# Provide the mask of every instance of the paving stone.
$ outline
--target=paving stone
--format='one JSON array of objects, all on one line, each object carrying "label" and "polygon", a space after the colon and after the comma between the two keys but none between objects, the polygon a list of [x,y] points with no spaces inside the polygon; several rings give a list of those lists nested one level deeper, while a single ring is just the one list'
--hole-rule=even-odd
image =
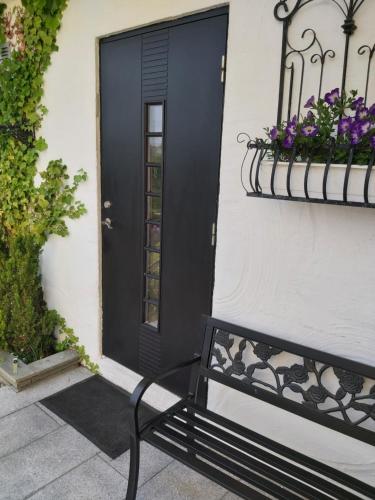
[{"label": "paving stone", "polygon": [[48,485],[38,492],[29,498],[33,500],[115,500],[124,500],[127,488],[127,480],[107,463],[97,456],[92,458]]},{"label": "paving stone", "polygon": [[[173,459],[142,440],[140,447],[140,451],[141,461],[140,465],[139,486],[143,485],[147,481],[158,473],[174,460]],[[128,451],[116,459],[112,460],[103,453],[99,454],[118,471],[127,478],[129,474],[130,456],[130,452]]]},{"label": "paving stone", "polygon": [[92,376],[91,372],[85,368],[81,367],[78,367],[42,381],[36,383],[25,389],[21,392],[17,393],[11,388],[7,386],[0,389],[0,418],[13,412],[30,405],[52,394]]},{"label": "paving stone", "polygon": [[24,446],[58,428],[59,426],[56,422],[40,409],[36,405],[32,405],[0,419],[0,458]]},{"label": "paving stone", "polygon": [[225,489],[180,463],[174,461],[153,478],[138,489],[137,500],[221,500],[226,492]]},{"label": "paving stone", "polygon": [[241,500],[241,497],[238,496],[230,492],[228,492],[223,496],[221,500]]},{"label": "paving stone", "polygon": [[63,419],[58,416],[53,412],[47,408],[42,404],[38,402],[36,405],[37,406],[45,413],[53,419],[57,424],[61,425],[65,425],[66,423]]},{"label": "paving stone", "polygon": [[0,459],[0,476],[1,480],[0,500],[22,500],[82,463],[98,453],[98,449],[79,433],[69,426],[63,426],[26,446]]}]

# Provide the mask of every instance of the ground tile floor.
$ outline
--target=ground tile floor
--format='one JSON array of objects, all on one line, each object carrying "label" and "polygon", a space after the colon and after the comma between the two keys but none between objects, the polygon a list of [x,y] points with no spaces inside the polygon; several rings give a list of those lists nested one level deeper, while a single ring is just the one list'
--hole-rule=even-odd
[{"label": "ground tile floor", "polygon": [[[85,369],[80,367],[35,385],[20,393],[15,393],[10,387],[0,387],[0,500],[59,500],[120,500],[125,498],[129,464],[129,452],[125,453],[113,461],[82,435],[38,402],[44,398],[68,386],[83,380],[92,375]],[[235,500],[237,497],[227,492],[221,487],[189,469],[143,442],[141,453],[142,458],[140,476],[138,500]]]}]

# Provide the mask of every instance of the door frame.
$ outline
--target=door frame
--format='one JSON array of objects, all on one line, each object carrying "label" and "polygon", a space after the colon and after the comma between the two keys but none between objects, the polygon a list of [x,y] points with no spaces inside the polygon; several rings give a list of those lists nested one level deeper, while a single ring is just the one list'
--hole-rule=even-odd
[{"label": "door frame", "polygon": [[[103,353],[104,323],[103,320],[103,271],[102,206],[103,202],[102,195],[102,177],[103,173],[102,162],[102,124],[101,120],[102,110],[102,106],[100,78],[100,46],[104,43],[110,43],[119,40],[157,31],[162,29],[174,27],[224,15],[228,15],[228,27],[229,25],[229,3],[218,7],[212,7],[199,13],[187,14],[182,14],[181,17],[168,21],[153,21],[151,24],[136,28],[130,28],[119,33],[100,36],[96,38],[96,100],[97,162],[98,216],[98,232],[99,248],[98,257],[99,261],[98,265],[99,269],[99,322],[100,326],[99,339],[99,351],[101,358],[106,357]],[[221,131],[219,145],[219,154],[218,177],[216,200],[214,223],[215,223],[215,243],[213,251],[213,262],[211,279],[210,302],[210,313],[212,312],[214,285],[215,283],[215,273],[217,238],[217,230],[220,184],[221,173],[222,143],[224,115],[226,80],[225,76],[223,84],[223,100],[221,114]],[[227,32],[225,56],[227,62],[228,44],[228,28]],[[141,324],[140,328],[148,328],[146,324]],[[162,280],[162,261],[161,264],[161,278],[160,287]],[[121,366],[124,370],[131,370],[122,365]],[[142,122],[142,127],[141,134],[143,131],[144,125]],[[140,306],[143,308],[143,299]],[[144,115],[142,121],[144,123]]]}]

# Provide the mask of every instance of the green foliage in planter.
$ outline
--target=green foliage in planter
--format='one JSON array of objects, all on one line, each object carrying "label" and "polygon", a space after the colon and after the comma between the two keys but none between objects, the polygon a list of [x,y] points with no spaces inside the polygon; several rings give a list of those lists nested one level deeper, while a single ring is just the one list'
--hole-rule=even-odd
[{"label": "green foliage in planter", "polygon": [[[66,218],[77,219],[86,212],[84,205],[74,198],[80,183],[86,180],[86,173],[80,170],[72,181],[62,160],[51,161],[44,170],[38,171],[39,155],[47,146],[44,140],[37,136],[46,109],[42,104],[44,75],[51,62],[51,54],[57,50],[56,39],[67,0],[22,0],[22,6],[9,10],[4,10],[4,4],[0,4],[0,35],[11,47],[11,57],[0,64],[0,291],[0,347],[13,352],[28,362],[42,358],[56,349],[54,335],[56,331],[70,335],[71,330],[67,329],[65,322],[56,311],[50,311],[45,303],[39,268],[40,256],[43,247],[50,235],[67,236]],[[79,344],[76,337],[69,347]]]},{"label": "green foliage in planter", "polygon": [[10,241],[8,246],[2,246],[0,253],[0,348],[4,350],[10,350],[18,355],[26,362],[34,361],[54,352],[54,340],[51,334],[59,324],[59,317],[57,313],[48,309],[44,300],[39,267],[40,246],[30,237],[17,237]]}]

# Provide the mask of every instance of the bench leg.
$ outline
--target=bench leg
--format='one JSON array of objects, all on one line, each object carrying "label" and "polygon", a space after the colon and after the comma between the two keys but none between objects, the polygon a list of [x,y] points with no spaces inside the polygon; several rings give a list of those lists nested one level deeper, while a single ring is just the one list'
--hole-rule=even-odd
[{"label": "bench leg", "polygon": [[127,491],[126,500],[134,500],[136,499],[138,484],[139,475],[140,457],[140,442],[138,436],[130,435],[130,467],[129,472],[128,487]]}]

